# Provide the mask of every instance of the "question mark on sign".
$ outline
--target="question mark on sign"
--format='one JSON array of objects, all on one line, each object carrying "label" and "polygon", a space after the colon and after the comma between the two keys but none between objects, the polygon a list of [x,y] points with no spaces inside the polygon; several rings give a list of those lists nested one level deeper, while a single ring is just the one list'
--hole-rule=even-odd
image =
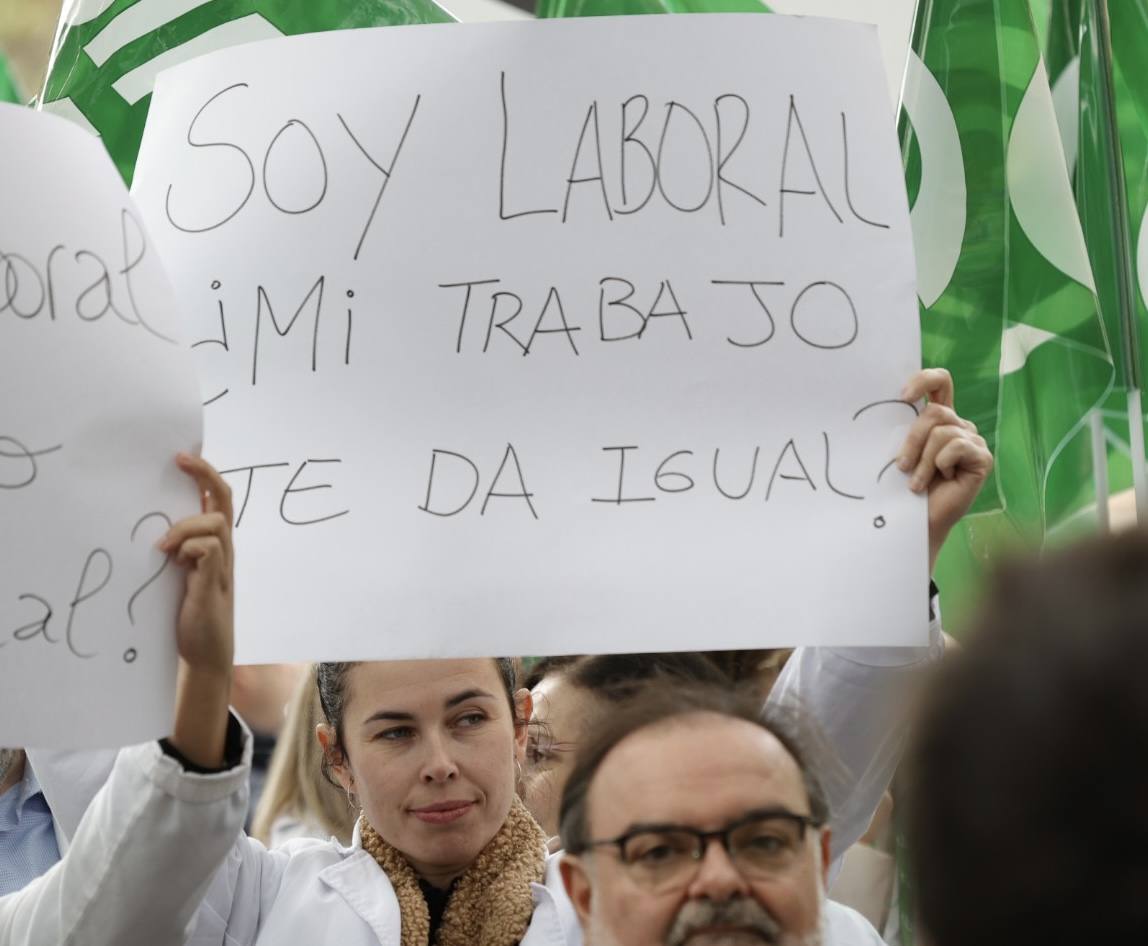
[{"label": "question mark on sign", "polygon": [[[911,410],[915,418],[920,416],[920,410],[915,404],[899,399],[884,399],[864,406],[855,413],[852,418],[855,422],[864,414],[873,409],[881,407],[895,406]],[[898,457],[894,458],[883,464],[876,477],[876,482],[880,483],[883,477],[891,467],[896,465]],[[878,515],[873,522],[874,528],[883,529],[888,523],[883,515]]]},{"label": "question mark on sign", "polygon": [[[168,566],[171,558],[161,553],[162,561],[159,568],[141,585],[134,592],[128,600],[127,611],[130,623],[135,627],[134,607],[137,600],[143,592],[155,582]],[[141,526],[150,519],[159,519],[165,524],[164,532],[172,527],[172,520],[163,512],[151,512],[140,518],[131,530],[131,539],[133,543]],[[123,655],[124,662],[133,663],[138,655],[135,648],[128,648]]]},{"label": "question mark on sign", "polygon": [[[36,479],[39,469],[36,458],[61,450],[62,444],[37,450],[28,447],[14,437],[8,436],[0,436],[0,459],[22,461],[28,463],[28,470],[25,478],[17,482],[8,483],[0,481],[0,489],[8,489],[15,490],[31,485]],[[11,445],[15,452],[2,444]]]}]

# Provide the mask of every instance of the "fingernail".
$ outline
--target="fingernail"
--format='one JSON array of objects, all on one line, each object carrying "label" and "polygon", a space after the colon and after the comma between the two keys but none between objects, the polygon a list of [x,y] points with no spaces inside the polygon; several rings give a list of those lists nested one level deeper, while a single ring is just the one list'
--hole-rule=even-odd
[{"label": "fingernail", "polygon": [[908,457],[900,457],[897,463],[898,468],[903,472],[908,472],[912,465]]},{"label": "fingernail", "polygon": [[910,489],[914,492],[919,492],[924,485],[922,478],[918,477],[913,477],[910,482]]}]

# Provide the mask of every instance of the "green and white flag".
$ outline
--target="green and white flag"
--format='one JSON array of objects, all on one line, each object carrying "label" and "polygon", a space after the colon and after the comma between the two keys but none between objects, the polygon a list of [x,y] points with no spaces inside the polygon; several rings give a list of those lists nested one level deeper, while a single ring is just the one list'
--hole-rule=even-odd
[{"label": "green and white flag", "polygon": [[160,70],[220,48],[285,35],[348,28],[454,21],[452,17],[432,0],[65,0],[41,99],[41,108],[70,117],[99,135],[126,180],[130,184],[155,77]]},{"label": "green and white flag", "polygon": [[1104,4],[1095,0],[1083,0],[1080,23],[1079,67],[1079,161],[1076,185],[1078,206],[1099,291],[1100,306],[1115,358],[1118,391],[1107,403],[1104,414],[1109,446],[1109,481],[1112,491],[1126,489],[1133,483],[1126,392],[1134,387],[1142,391],[1148,374],[1148,304],[1148,158],[1148,14],[1147,0],[1125,0]]},{"label": "green and white flag", "polygon": [[537,0],[537,16],[541,18],[672,13],[726,13],[771,12],[768,5],[758,0]]},{"label": "green and white flag", "polygon": [[22,99],[14,79],[9,72],[6,61],[2,55],[0,55],[0,102],[16,103],[20,103]]},{"label": "green and white flag", "polygon": [[[1092,274],[1063,153],[1050,88],[1027,0],[919,0],[906,76],[902,136],[917,258],[924,363],[947,367],[955,378],[959,412],[976,423],[996,455],[996,471],[943,557],[942,575],[950,589],[967,587],[1004,541],[1040,543],[1047,531],[1093,501],[1092,464],[1086,418],[1112,389],[1113,365],[1097,305]],[[968,603],[949,593],[948,614],[960,613]]]}]

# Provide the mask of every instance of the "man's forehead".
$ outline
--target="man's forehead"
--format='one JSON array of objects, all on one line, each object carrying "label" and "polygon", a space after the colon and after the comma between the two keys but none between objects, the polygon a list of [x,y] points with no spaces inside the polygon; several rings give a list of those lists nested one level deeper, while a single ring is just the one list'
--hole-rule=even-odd
[{"label": "man's forehead", "polygon": [[604,758],[592,782],[588,796],[590,829],[596,837],[613,836],[638,823],[672,822],[713,829],[753,809],[775,806],[806,814],[808,803],[801,771],[782,743],[769,731],[749,721],[708,713],[677,717],[640,730],[626,737]]}]

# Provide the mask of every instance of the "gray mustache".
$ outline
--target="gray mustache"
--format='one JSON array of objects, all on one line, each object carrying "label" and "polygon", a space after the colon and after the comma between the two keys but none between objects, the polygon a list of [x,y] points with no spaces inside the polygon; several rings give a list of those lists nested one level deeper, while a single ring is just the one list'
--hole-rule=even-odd
[{"label": "gray mustache", "polygon": [[780,926],[766,910],[752,898],[739,897],[725,902],[702,900],[688,901],[678,913],[667,937],[666,946],[683,946],[691,936],[701,930],[716,926],[738,927],[758,933],[765,942],[773,944],[778,942],[782,932]]}]

